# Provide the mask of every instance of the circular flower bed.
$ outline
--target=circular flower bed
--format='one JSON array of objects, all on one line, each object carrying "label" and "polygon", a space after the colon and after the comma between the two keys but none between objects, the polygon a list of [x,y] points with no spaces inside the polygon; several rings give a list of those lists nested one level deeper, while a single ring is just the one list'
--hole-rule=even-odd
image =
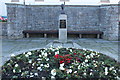
[{"label": "circular flower bed", "polygon": [[103,78],[110,79],[114,79],[114,80],[120,77],[120,64],[118,63],[114,60],[100,53],[96,53],[98,52],[83,49],[65,48],[50,48],[46,49],[43,49],[27,52],[24,53],[16,56],[12,55],[11,54],[11,59],[5,63],[2,67],[2,76],[3,78],[7,77],[12,78],[40,78],[45,77],[49,79],[52,78],[71,79],[75,78],[76,79],[83,79],[88,78],[86,79],[93,78],[99,78],[99,79]]}]

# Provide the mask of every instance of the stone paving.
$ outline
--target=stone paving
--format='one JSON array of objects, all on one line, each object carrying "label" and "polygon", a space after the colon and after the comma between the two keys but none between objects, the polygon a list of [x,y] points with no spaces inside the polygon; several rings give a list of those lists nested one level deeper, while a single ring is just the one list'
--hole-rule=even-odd
[{"label": "stone paving", "polygon": [[[24,38],[22,39],[12,40],[6,39],[2,39],[2,55],[0,56],[2,59],[2,63],[3,63],[7,60],[8,60],[11,54],[15,54],[16,55],[26,51],[34,50],[36,49],[48,47],[50,46],[51,43],[53,47],[54,46],[60,45],[59,46],[61,45],[58,43],[52,44],[52,41],[53,43],[56,39],[57,41],[57,38]],[[75,43],[73,47],[76,47],[76,49],[78,45],[78,48],[84,48],[97,51],[107,55],[110,56],[118,61],[120,61],[118,54],[119,54],[118,51],[118,41],[109,41],[101,39],[87,38],[76,38],[74,39],[72,38],[67,39],[71,41],[74,43]],[[68,44],[63,44],[65,48],[66,47],[72,47],[71,44],[67,43]],[[49,43],[49,46],[48,45]]]}]

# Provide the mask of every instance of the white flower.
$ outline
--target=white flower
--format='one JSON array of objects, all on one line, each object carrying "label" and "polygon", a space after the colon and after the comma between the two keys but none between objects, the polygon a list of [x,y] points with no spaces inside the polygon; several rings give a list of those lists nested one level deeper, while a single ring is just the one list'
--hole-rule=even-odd
[{"label": "white flower", "polygon": [[116,76],[117,80],[120,80],[120,77],[117,76],[117,78]]},{"label": "white flower", "polygon": [[37,70],[42,71],[42,68],[40,67],[38,67]]},{"label": "white flower", "polygon": [[33,73],[30,73],[30,75],[33,75]]},{"label": "white flower", "polygon": [[15,67],[18,67],[18,64],[15,64]]},{"label": "white flower", "polygon": [[30,52],[26,53],[29,55],[32,55],[32,53]]},{"label": "white flower", "polygon": [[90,71],[93,71],[91,68]]},{"label": "white flower", "polygon": [[41,65],[41,67],[45,65],[41,64],[40,67]]},{"label": "white flower", "polygon": [[71,69],[73,66],[70,66]]},{"label": "white flower", "polygon": [[52,69],[51,72],[52,76],[55,76],[56,74],[56,69]]},{"label": "white flower", "polygon": [[46,67],[48,68],[49,66],[49,64],[43,66]]},{"label": "white flower", "polygon": [[93,60],[94,63],[97,61]]},{"label": "white flower", "polygon": [[39,57],[42,57],[40,54]]},{"label": "white flower", "polygon": [[95,67],[97,67],[97,64],[94,64]]},{"label": "white flower", "polygon": [[17,72],[15,71],[17,70],[13,69],[13,73]]},{"label": "white flower", "polygon": [[36,64],[34,63],[31,65],[34,66]]},{"label": "white flower", "polygon": [[93,57],[94,55],[95,54],[91,53],[90,56]]},{"label": "white flower", "polygon": [[87,63],[86,66],[89,66]]},{"label": "white flower", "polygon": [[49,61],[49,58],[47,58],[46,61]]},{"label": "white flower", "polygon": [[100,57],[100,55],[96,55],[99,57]]},{"label": "white flower", "polygon": [[51,54],[50,51],[49,54]]},{"label": "white flower", "polygon": [[27,57],[29,57],[29,55],[27,54],[24,55]]},{"label": "white flower", "polygon": [[72,49],[70,49],[70,52],[72,52]]},{"label": "white flower", "polygon": [[60,67],[63,67],[64,65],[64,63],[60,64]]},{"label": "white flower", "polygon": [[37,60],[39,61],[43,59],[38,58]]},{"label": "white flower", "polygon": [[86,75],[86,73],[82,74],[85,75]]},{"label": "white flower", "polygon": [[41,55],[44,55],[44,52],[41,52]]},{"label": "white flower", "polygon": [[110,67],[109,70],[115,69],[114,68],[114,67]]},{"label": "white flower", "polygon": [[84,65],[82,66],[85,66],[85,62],[84,62],[80,64]]},{"label": "white flower", "polygon": [[21,72],[21,70],[18,71]]},{"label": "white flower", "polygon": [[91,75],[94,73],[90,72],[90,76]]},{"label": "white flower", "polygon": [[16,55],[12,54],[11,53],[11,57],[14,57]]},{"label": "white flower", "polygon": [[51,80],[54,79],[56,78],[53,76],[51,76]]},{"label": "white flower", "polygon": [[32,59],[31,61],[30,59],[28,63],[32,63]]},{"label": "white flower", "polygon": [[46,80],[46,77],[42,77],[42,80]]},{"label": "white flower", "polygon": [[78,68],[79,70],[81,66],[79,64]]},{"label": "white flower", "polygon": [[86,62],[88,62],[87,58],[85,61]]},{"label": "white flower", "polygon": [[74,71],[74,73],[77,73],[77,71]]},{"label": "white flower", "polygon": [[90,57],[91,56],[87,55],[86,58],[89,59]]},{"label": "white flower", "polygon": [[44,56],[47,57],[47,53],[44,53]]},{"label": "white flower", "polygon": [[34,77],[34,75],[30,75],[30,77]]},{"label": "white flower", "polygon": [[9,62],[7,65],[11,65]]},{"label": "white flower", "polygon": [[65,70],[65,67],[64,69],[61,65],[59,68],[61,70]]},{"label": "white flower", "polygon": [[116,74],[116,70],[112,70],[115,72]]},{"label": "white flower", "polygon": [[34,73],[35,76],[38,76],[38,73]]},{"label": "white flower", "polygon": [[72,69],[67,69],[67,73],[72,73]]},{"label": "white flower", "polygon": [[105,75],[109,74],[108,73],[108,67],[105,67]]},{"label": "white flower", "polygon": [[59,51],[58,51],[54,53],[56,54],[55,55],[59,54]]}]

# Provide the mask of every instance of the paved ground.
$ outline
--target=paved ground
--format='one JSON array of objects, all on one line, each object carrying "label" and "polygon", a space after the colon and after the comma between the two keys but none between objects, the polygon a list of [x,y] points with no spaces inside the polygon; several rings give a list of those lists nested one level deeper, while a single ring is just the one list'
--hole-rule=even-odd
[{"label": "paved ground", "polygon": [[[4,63],[8,58],[6,57],[9,57],[12,53],[17,54],[21,53],[25,51],[27,51],[33,49],[42,48],[46,47],[46,45],[54,41],[55,40],[57,40],[57,38],[30,38],[26,39],[28,38],[22,38],[24,39],[12,40],[6,39],[2,39],[2,55],[0,57],[2,57]],[[106,54],[116,59],[117,61],[120,57],[118,57],[118,41],[109,41],[101,39],[95,39],[83,38],[81,39],[77,38],[73,39],[74,38],[70,39],[67,39],[76,43],[83,48],[84,48],[97,51],[102,53],[105,54]],[[67,46],[69,45],[64,45]],[[55,43],[54,45],[56,45]]]}]

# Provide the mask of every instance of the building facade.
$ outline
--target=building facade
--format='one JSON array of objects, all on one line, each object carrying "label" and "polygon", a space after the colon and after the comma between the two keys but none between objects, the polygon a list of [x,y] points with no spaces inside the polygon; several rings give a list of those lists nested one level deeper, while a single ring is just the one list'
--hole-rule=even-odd
[{"label": "building facade", "polygon": [[118,4],[119,0],[7,0],[7,3],[13,3],[24,4],[24,3],[28,5],[58,5],[64,2],[66,2],[66,5],[94,5],[107,4]]},{"label": "building facade", "polygon": [[9,0],[9,3],[15,3],[24,4],[24,3],[28,5],[58,5],[64,2],[66,2],[66,5],[94,5],[107,4],[117,4],[119,0]]}]

